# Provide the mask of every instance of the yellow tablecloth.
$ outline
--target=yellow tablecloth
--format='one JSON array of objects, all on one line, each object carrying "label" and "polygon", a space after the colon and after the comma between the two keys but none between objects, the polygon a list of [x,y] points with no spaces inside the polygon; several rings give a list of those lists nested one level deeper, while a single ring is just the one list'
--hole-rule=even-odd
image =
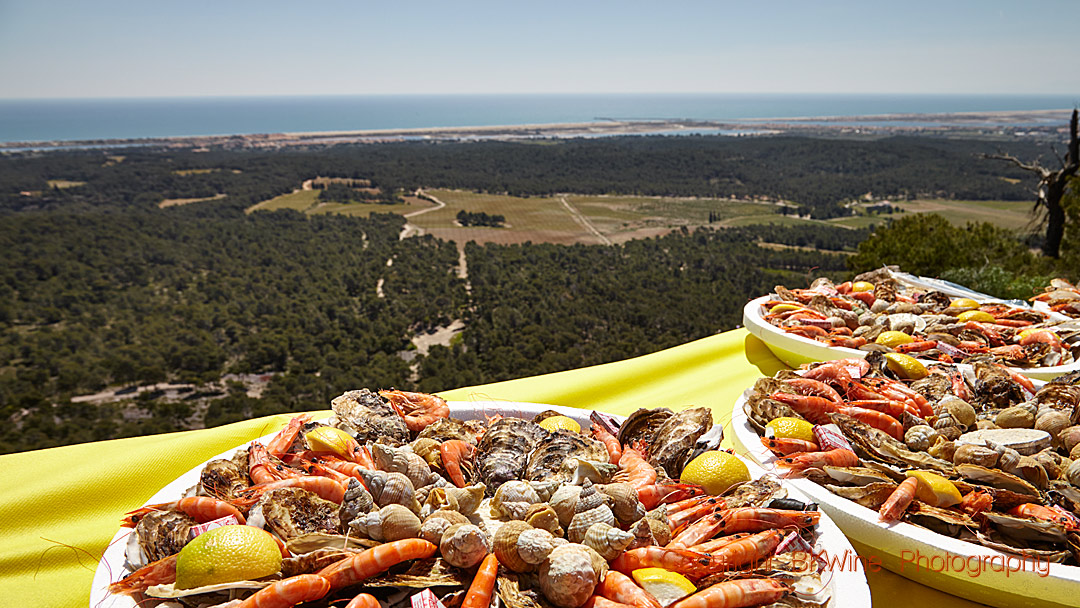
[{"label": "yellow tablecloth", "polygon": [[[118,529],[120,515],[141,505],[161,487],[214,455],[283,427],[290,416],[276,415],[205,430],[124,439],[0,456],[3,488],[0,498],[0,605],[27,607],[87,606],[92,576],[104,548]],[[729,425],[733,402],[761,374],[771,375],[785,366],[758,340],[743,330],[735,330],[634,359],[571,371],[443,392],[446,400],[492,400],[526,401],[594,409],[625,415],[640,407],[706,406],[713,409],[717,421]],[[980,606],[909,581],[887,571],[867,573],[875,606],[928,606],[958,608]]]}]

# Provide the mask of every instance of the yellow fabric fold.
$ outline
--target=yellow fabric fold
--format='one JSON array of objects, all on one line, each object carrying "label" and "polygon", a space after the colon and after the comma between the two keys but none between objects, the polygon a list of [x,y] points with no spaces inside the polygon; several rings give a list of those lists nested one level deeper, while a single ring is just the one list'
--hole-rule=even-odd
[{"label": "yellow fabric fold", "polygon": [[[291,416],[275,415],[204,430],[124,439],[0,456],[5,481],[0,503],[0,605],[32,607],[88,606],[91,582],[101,554],[118,529],[119,520],[126,512],[142,506],[156,491],[185,472],[220,453],[282,428]],[[439,395],[454,401],[505,400],[579,407],[626,415],[641,407],[710,407],[716,421],[729,426],[732,404],[761,374],[770,375],[785,367],[761,342],[743,330],[733,330],[635,359],[553,374],[446,391]],[[885,572],[869,575],[875,606],[908,606],[916,596],[921,605],[960,607],[976,605]]]}]

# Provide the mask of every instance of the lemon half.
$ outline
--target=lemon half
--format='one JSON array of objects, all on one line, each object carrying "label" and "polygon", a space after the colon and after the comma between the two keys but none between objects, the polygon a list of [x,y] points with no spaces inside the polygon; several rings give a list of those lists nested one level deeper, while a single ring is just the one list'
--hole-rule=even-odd
[{"label": "lemon half", "polygon": [[996,319],[991,314],[980,310],[968,310],[957,315],[957,321],[964,322],[974,321],[982,323],[993,323]]},{"label": "lemon half", "polygon": [[968,298],[957,298],[950,301],[950,308],[959,309],[976,309],[979,307],[979,303],[972,299]]},{"label": "lemon half", "polygon": [[552,416],[544,419],[537,424],[550,432],[554,432],[558,430],[565,430],[576,433],[580,433],[581,428],[578,422],[566,416]]},{"label": "lemon half", "polygon": [[944,508],[959,504],[962,499],[961,494],[953,483],[940,475],[927,471],[907,471],[906,476],[918,478],[919,483],[916,493],[917,499],[931,506]]},{"label": "lemon half", "polygon": [[929,374],[927,368],[919,361],[908,355],[900,353],[885,353],[886,365],[895,373],[903,379],[921,379]]},{"label": "lemon half", "polygon": [[890,330],[881,332],[875,340],[875,343],[892,348],[900,345],[912,343],[915,339],[910,335],[901,331]]},{"label": "lemon half", "polygon": [[175,588],[186,589],[236,581],[256,579],[279,572],[281,568],[282,556],[277,544],[269,533],[261,529],[245,525],[230,525],[209,530],[201,534],[182,548],[177,557]]},{"label": "lemon half", "polygon": [[765,426],[773,430],[774,437],[779,438],[787,438],[803,440],[812,442],[816,441],[813,432],[813,424],[805,420],[792,417],[779,417],[768,422]]},{"label": "lemon half", "polygon": [[857,281],[852,284],[851,288],[852,292],[866,292],[873,291],[875,287],[872,283],[865,281]]},{"label": "lemon half", "polygon": [[321,426],[305,434],[305,438],[309,446],[313,451],[320,452],[331,452],[340,457],[347,458],[351,456],[349,449],[350,443],[354,441],[353,437],[343,430],[334,427],[326,426]]},{"label": "lemon half", "polygon": [[682,481],[701,485],[709,495],[719,495],[735,484],[751,480],[748,468],[738,457],[726,452],[716,450],[705,452],[695,458],[685,466],[681,474]]}]

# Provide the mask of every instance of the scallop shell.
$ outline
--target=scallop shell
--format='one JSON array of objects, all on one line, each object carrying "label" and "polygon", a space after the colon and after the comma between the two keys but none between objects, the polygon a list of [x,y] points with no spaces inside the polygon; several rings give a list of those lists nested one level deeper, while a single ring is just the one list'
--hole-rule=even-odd
[{"label": "scallop shell", "polygon": [[628,483],[617,483],[598,486],[600,492],[611,498],[613,513],[621,525],[629,525],[639,520],[645,516],[646,510],[638,498],[637,490]]},{"label": "scallop shell", "polygon": [[455,524],[464,524],[471,523],[467,517],[456,511],[444,510],[440,510],[433,513],[423,520],[419,533],[419,537],[432,543],[438,545],[446,529]]},{"label": "scallop shell", "polygon": [[492,550],[500,563],[515,572],[528,572],[534,569],[534,565],[524,560],[519,552],[518,545],[519,538],[524,531],[536,529],[523,521],[517,520],[512,520],[500,526],[496,532],[492,541]]},{"label": "scallop shell", "polygon": [[497,489],[490,503],[492,514],[496,516],[504,516],[516,520],[520,520],[531,505],[541,502],[541,498],[534,488],[527,482],[516,480],[512,480],[504,483]]},{"label": "scallop shell", "polygon": [[941,434],[933,428],[927,425],[916,425],[907,429],[904,436],[904,440],[909,449],[916,451],[926,451]]},{"label": "scallop shell", "polygon": [[443,508],[467,515],[474,514],[484,498],[486,487],[482,483],[463,488],[450,487],[442,488],[434,488],[428,495],[424,505],[426,511],[433,512]]},{"label": "scallop shell", "polygon": [[612,511],[605,503],[590,510],[576,513],[567,528],[567,538],[573,543],[580,543],[584,538],[589,528],[597,523],[604,523],[610,525],[614,525],[616,520]]},{"label": "scallop shell", "polygon": [[555,548],[539,567],[539,584],[544,597],[559,608],[575,608],[581,605],[590,597],[605,572],[594,563],[593,553],[586,546],[577,544],[566,544]]},{"label": "scallop shell", "polygon": [[387,446],[374,442],[371,446],[371,452],[377,468],[383,471],[401,473],[408,477],[416,489],[434,482],[437,476],[431,471],[426,459],[408,449]]},{"label": "scallop shell", "polygon": [[391,504],[383,507],[378,511],[366,514],[350,522],[349,526],[355,533],[373,540],[388,542],[409,538],[414,538],[419,535],[421,527],[420,519],[409,509],[399,504]]},{"label": "scallop shell", "polygon": [[558,515],[561,526],[567,527],[576,512],[576,507],[579,497],[582,492],[582,487],[573,485],[565,485],[556,490],[547,503],[555,510]]},{"label": "scallop shell", "polygon": [[534,528],[529,530],[525,530],[520,533],[516,544],[518,555],[524,562],[534,566],[538,565],[558,546],[569,542],[564,539],[558,538],[545,530]]},{"label": "scallop shell", "polygon": [[469,568],[477,564],[489,553],[490,549],[488,537],[478,526],[471,524],[454,524],[444,531],[439,545],[440,553],[445,560],[452,565],[461,568]]},{"label": "scallop shell", "polygon": [[556,536],[563,536],[564,530],[560,523],[558,515],[554,509],[548,504],[544,503],[537,503],[530,506],[524,515],[523,520],[527,523],[536,528],[543,529]]},{"label": "scallop shell", "polygon": [[623,553],[634,539],[636,535],[603,523],[596,523],[588,529],[582,542],[596,551],[607,560],[613,560]]},{"label": "scallop shell", "polygon": [[420,505],[415,496],[415,487],[406,475],[396,472],[372,471],[361,468],[360,473],[365,485],[368,489],[377,505],[383,507],[392,504],[404,505],[415,513],[420,513]]},{"label": "scallop shell", "polygon": [[972,464],[990,468],[994,467],[998,462],[1000,456],[998,452],[988,447],[970,444],[965,444],[958,447],[955,452],[952,459],[955,464]]}]

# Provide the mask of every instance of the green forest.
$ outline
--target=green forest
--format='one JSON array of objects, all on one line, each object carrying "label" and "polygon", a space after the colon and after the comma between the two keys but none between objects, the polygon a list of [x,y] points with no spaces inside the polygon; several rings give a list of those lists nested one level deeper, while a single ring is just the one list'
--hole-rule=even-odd
[{"label": "green forest", "polygon": [[[823,218],[847,212],[843,203],[869,192],[899,198],[928,193],[947,198],[1027,200],[1032,185],[1025,175],[975,157],[988,143],[910,137],[863,141],[768,138],[635,137],[604,140],[571,140],[542,145],[499,142],[378,144],[281,151],[218,150],[203,152],[143,149],[15,154],[0,158],[0,328],[0,453],[220,424],[271,413],[325,408],[332,396],[356,387],[440,390],[557,371],[639,356],[738,326],[745,301],[780,284],[802,286],[821,274],[839,279],[890,262],[917,273],[941,276],[999,295],[1024,296],[1053,276],[1077,277],[1076,235],[1068,231],[1064,257],[1055,263],[1035,256],[1020,235],[987,225],[954,226],[935,215],[915,215],[868,230],[824,225],[771,225],[724,229],[694,228],[616,245],[464,244],[468,279],[458,278],[458,244],[425,236],[400,239],[404,218],[386,213],[359,217],[242,210],[320,174],[365,179],[382,192],[399,193],[421,187],[449,187],[537,196],[560,192],[768,197],[790,201]],[[466,329],[446,345],[418,355],[412,337],[463,320]],[[223,196],[211,201],[159,209],[162,200]],[[1015,144],[1010,151],[1028,157],[1041,151],[1035,144]],[[1080,225],[1074,186],[1069,229]],[[85,399],[102,390],[110,399]]]}]

